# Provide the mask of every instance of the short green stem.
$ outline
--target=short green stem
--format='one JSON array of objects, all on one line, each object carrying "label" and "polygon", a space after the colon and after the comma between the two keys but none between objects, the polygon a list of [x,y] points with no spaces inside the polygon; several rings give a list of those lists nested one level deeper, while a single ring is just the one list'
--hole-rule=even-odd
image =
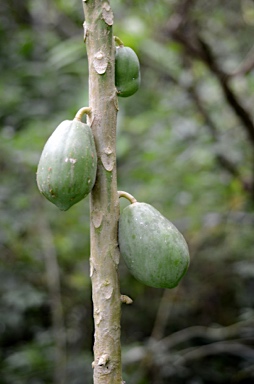
[{"label": "short green stem", "polygon": [[79,109],[74,118],[74,120],[79,121],[81,121],[84,114],[85,114],[89,116],[91,115],[92,109],[89,107],[81,107],[83,108]]},{"label": "short green stem", "polygon": [[124,46],[124,44],[120,39],[119,37],[115,36],[114,35],[114,39],[117,45],[122,46]]},{"label": "short green stem", "polygon": [[118,191],[118,194],[119,198],[123,197],[129,200],[131,204],[136,203],[137,201],[132,195],[124,191]]}]

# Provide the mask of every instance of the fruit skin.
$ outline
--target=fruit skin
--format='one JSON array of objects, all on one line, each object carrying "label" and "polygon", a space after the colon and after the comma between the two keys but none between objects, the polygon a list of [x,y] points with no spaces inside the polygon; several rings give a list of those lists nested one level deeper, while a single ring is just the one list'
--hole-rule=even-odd
[{"label": "fruit skin", "polygon": [[115,83],[117,90],[118,96],[124,97],[128,97],[134,94],[139,88],[141,79],[140,72],[140,67],[139,60],[136,54],[130,47],[126,47],[122,45],[116,47],[115,64]]},{"label": "fruit skin", "polygon": [[37,184],[40,191],[44,196],[61,210],[65,211],[88,195],[92,189],[95,182],[97,166],[97,155],[93,136],[90,127],[80,121],[72,120],[74,121],[66,120],[59,125],[49,138],[45,145],[40,158],[37,171]]},{"label": "fruit skin", "polygon": [[136,202],[126,207],[120,215],[119,226],[119,244],[120,252],[125,261],[127,266],[134,277],[149,286],[159,288],[174,288],[179,282],[188,269],[189,263],[189,253],[187,244],[184,238],[177,228],[157,210],[149,204]]}]

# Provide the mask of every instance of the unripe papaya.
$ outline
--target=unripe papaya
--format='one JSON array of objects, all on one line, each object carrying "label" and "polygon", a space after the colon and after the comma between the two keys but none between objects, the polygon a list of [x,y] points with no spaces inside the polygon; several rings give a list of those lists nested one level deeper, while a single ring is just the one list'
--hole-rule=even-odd
[{"label": "unripe papaya", "polygon": [[93,136],[90,127],[82,122],[77,120],[65,120],[60,124],[49,138],[45,145],[40,158],[37,171],[37,184],[40,191],[49,201],[53,203],[61,210],[65,211],[88,195],[92,189],[95,182],[97,166],[97,155]]},{"label": "unripe papaya", "polygon": [[123,97],[127,97],[132,95],[139,89],[141,76],[140,75],[140,67],[139,60],[136,54],[130,47],[126,47],[122,45],[116,47],[115,64],[115,83],[117,90],[117,95]]},{"label": "unripe papaya", "polygon": [[157,210],[149,204],[136,202],[127,206],[120,215],[119,226],[119,246],[121,255],[125,261],[128,268],[136,279],[149,286],[159,288],[172,288],[178,285],[179,282],[188,269],[189,263],[189,253],[187,244],[183,236],[174,225]]}]

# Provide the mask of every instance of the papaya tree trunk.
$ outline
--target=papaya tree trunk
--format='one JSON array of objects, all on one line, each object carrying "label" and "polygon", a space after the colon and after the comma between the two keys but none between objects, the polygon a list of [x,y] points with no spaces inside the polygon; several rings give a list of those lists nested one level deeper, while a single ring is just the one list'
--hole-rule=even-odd
[{"label": "papaya tree trunk", "polygon": [[94,384],[118,384],[122,383],[121,368],[120,322],[121,303],[118,275],[119,254],[117,238],[117,227],[119,216],[119,204],[117,190],[116,163],[116,134],[117,100],[114,77],[115,66],[114,62],[115,52],[112,29],[113,23],[113,14],[108,1],[94,0],[83,0],[85,19],[84,27],[89,69],[89,106],[93,110],[88,119],[94,135],[98,158],[98,166],[96,182],[91,194],[90,205],[91,222],[90,227],[91,244],[90,267],[90,273],[92,285],[92,292],[95,334],[94,335]]}]

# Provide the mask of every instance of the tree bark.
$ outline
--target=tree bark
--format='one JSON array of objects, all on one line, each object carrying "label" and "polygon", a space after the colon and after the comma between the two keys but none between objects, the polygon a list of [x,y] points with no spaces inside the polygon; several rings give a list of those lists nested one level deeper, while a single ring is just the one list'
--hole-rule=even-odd
[{"label": "tree bark", "polygon": [[91,244],[90,267],[90,274],[91,278],[95,333],[94,338],[94,384],[118,384],[122,383],[121,368],[120,322],[121,303],[118,275],[119,253],[117,237],[117,230],[119,215],[119,201],[117,191],[116,160],[116,137],[117,99],[115,85],[115,49],[112,30],[113,22],[113,14],[108,1],[94,0],[83,0],[85,19],[84,27],[89,69],[89,106],[93,109],[88,121],[93,131],[98,157],[98,166],[96,182],[91,194],[90,205],[91,222],[90,227]]}]

